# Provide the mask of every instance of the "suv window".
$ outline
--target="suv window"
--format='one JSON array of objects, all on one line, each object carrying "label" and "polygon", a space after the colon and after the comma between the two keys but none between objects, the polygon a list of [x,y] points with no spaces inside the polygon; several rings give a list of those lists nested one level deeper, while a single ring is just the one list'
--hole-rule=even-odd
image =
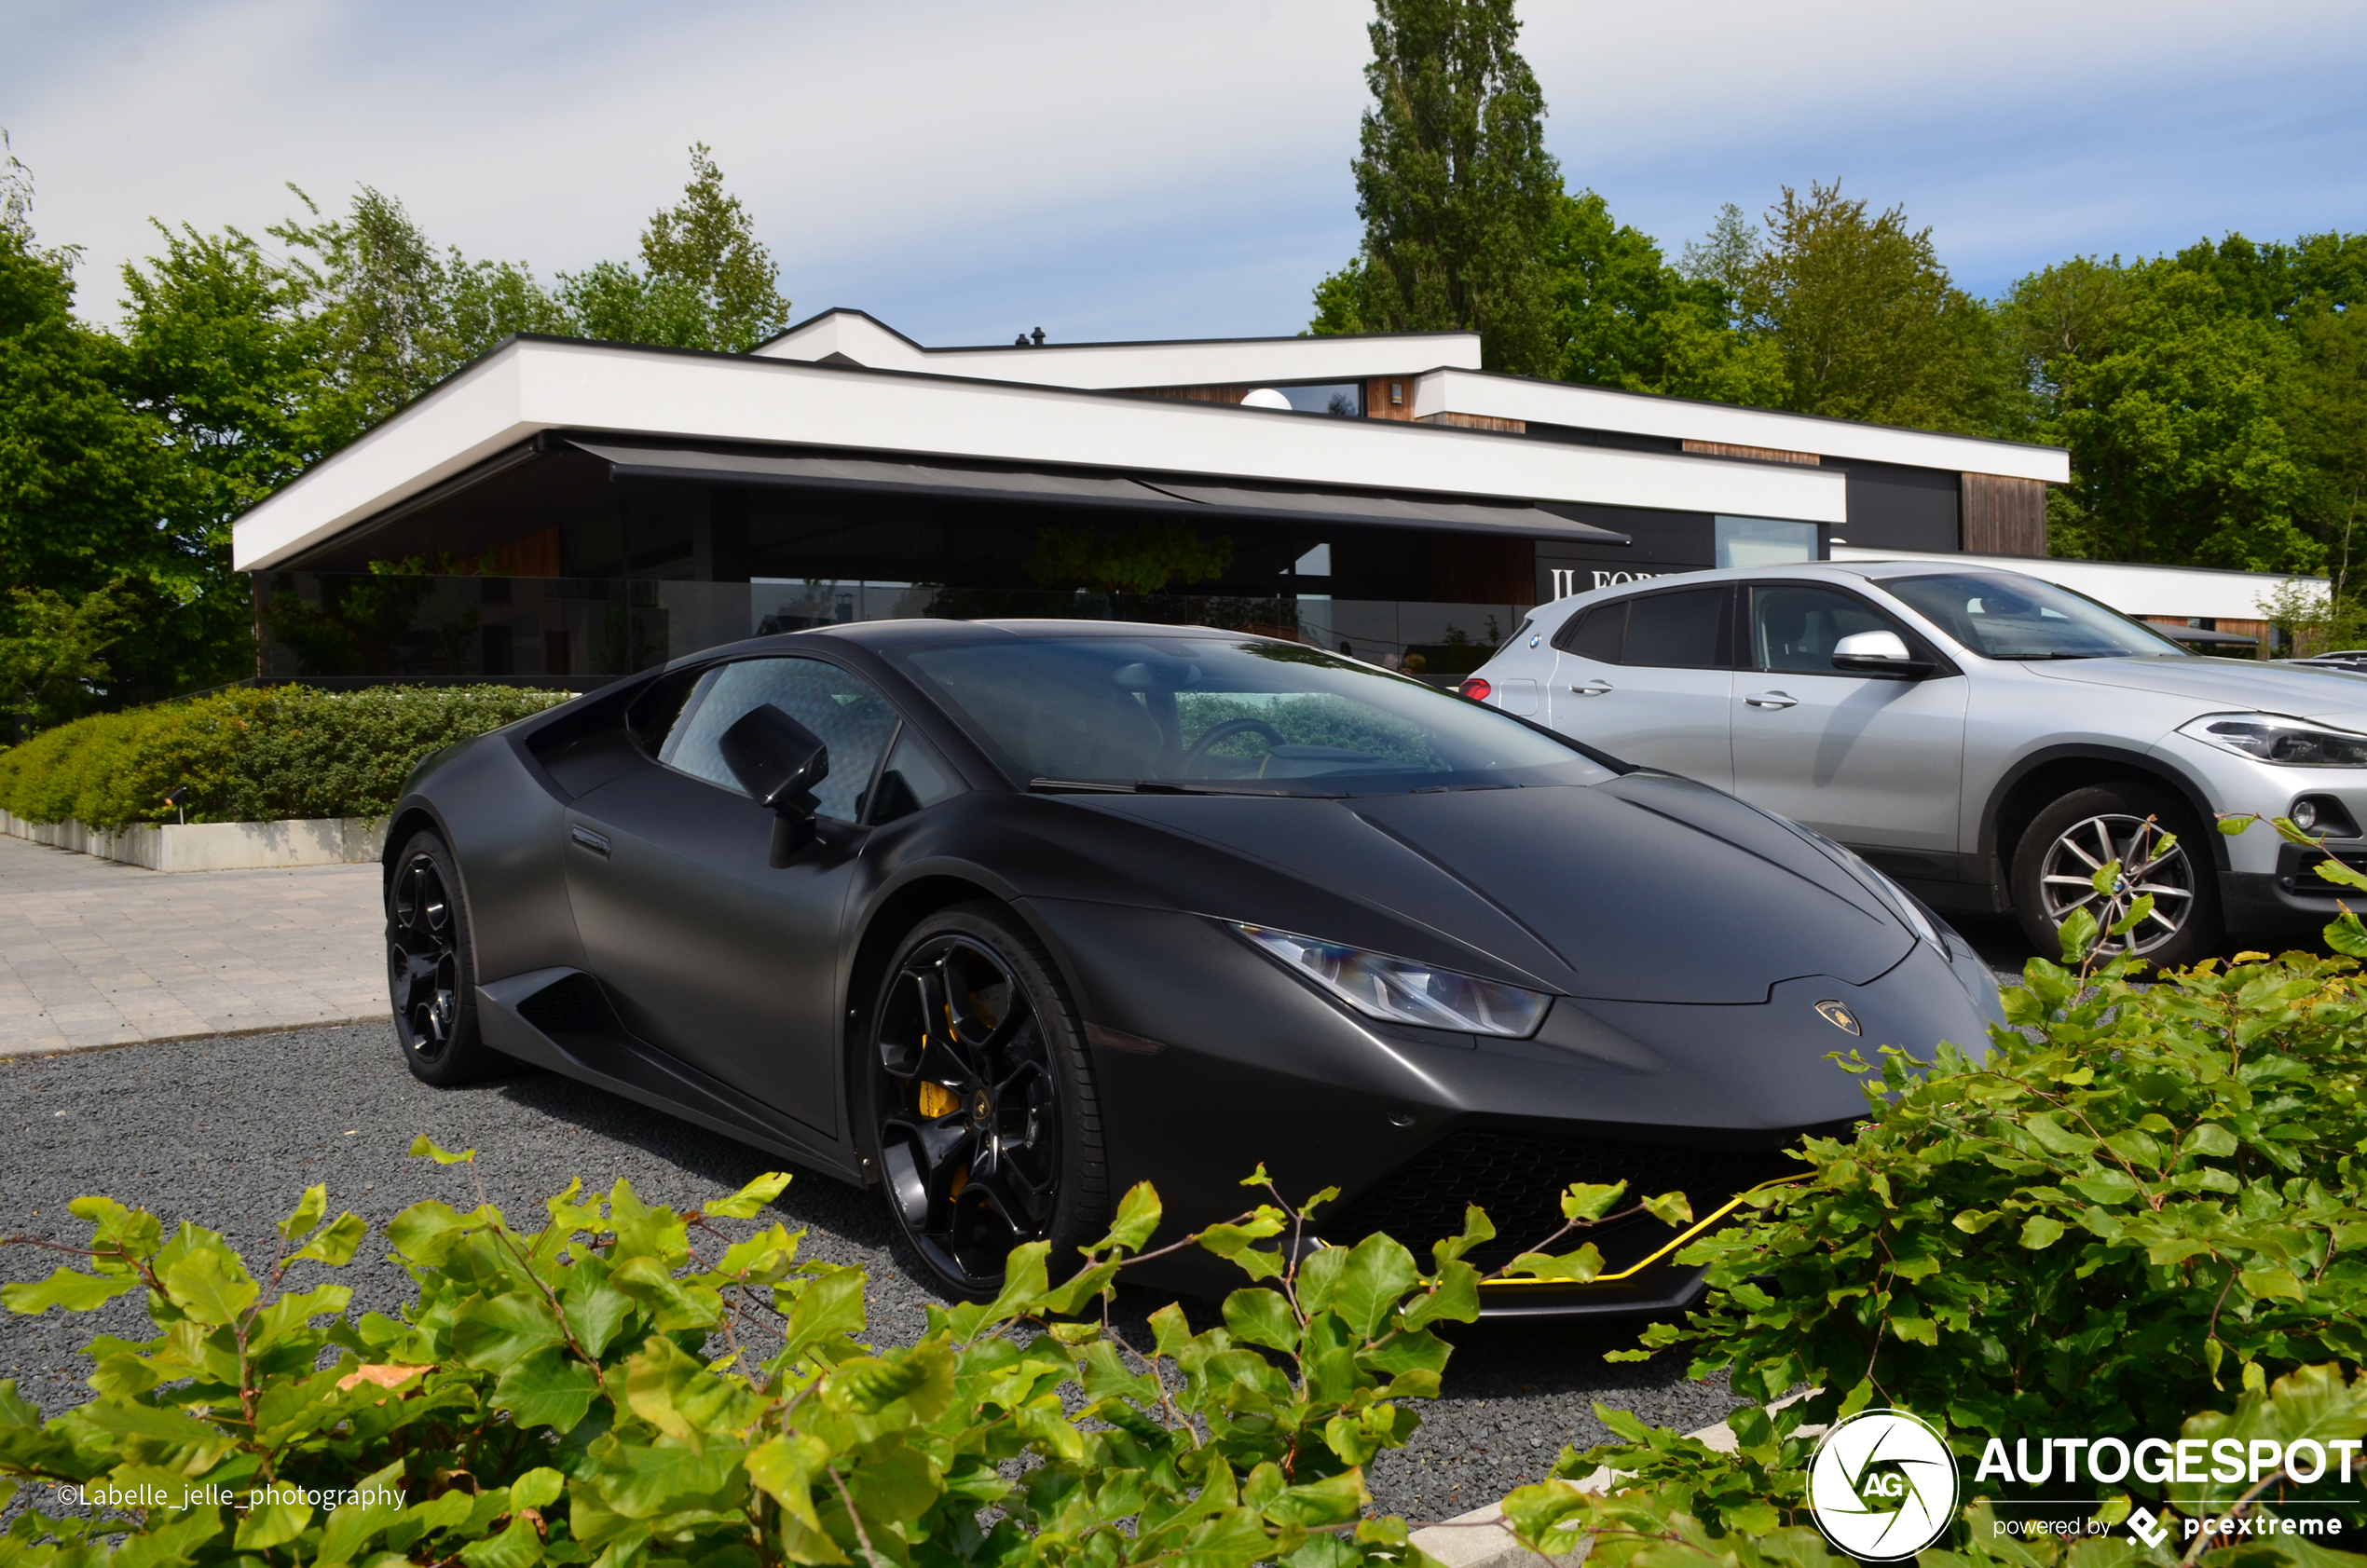
[{"label": "suv window", "polygon": [[702,675],[659,750],[660,762],[737,793],[741,786],[719,755],[719,738],[739,717],[766,703],[779,707],[819,738],[828,749],[828,772],[814,792],[821,815],[855,821],[883,751],[898,724],[895,711],[868,683],[827,661],[800,656],[747,660],[720,665]]},{"label": "suv window", "polygon": [[1624,598],[1590,609],[1566,624],[1553,642],[1560,650],[1601,662],[1648,666],[1724,668],[1731,662],[1728,590],[1717,587]]},{"label": "suv window", "polygon": [[1618,664],[1626,628],[1628,602],[1622,599],[1610,604],[1595,607],[1572,621],[1554,640],[1561,650],[1597,661]]},{"label": "suv window", "polygon": [[1727,589],[1719,587],[1648,595],[1630,600],[1627,625],[1621,662],[1628,665],[1715,668],[1730,664],[1730,623]]},{"label": "suv window", "polygon": [[1892,631],[1905,636],[1904,629],[1863,601],[1830,588],[1798,584],[1755,585],[1752,590],[1751,656],[1756,669],[1772,672],[1836,675],[1831,660],[1835,645],[1844,636],[1868,631]]}]

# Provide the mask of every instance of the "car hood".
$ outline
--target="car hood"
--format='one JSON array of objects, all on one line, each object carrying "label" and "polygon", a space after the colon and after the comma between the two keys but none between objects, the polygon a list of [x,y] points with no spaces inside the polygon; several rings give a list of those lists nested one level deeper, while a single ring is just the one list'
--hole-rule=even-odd
[{"label": "car hood", "polygon": [[2028,662],[2023,666],[2038,676],[2073,683],[2115,688],[2193,701],[2196,712],[2261,710],[2289,715],[2353,729],[2367,729],[2367,676],[2334,671],[2281,667],[2237,660],[2207,658],[2190,660],[2129,658]]},{"label": "car hood", "polygon": [[[1217,797],[1095,797],[1078,803],[1182,837],[1298,881],[1313,898],[1277,897],[1265,878],[1227,877],[1218,865],[1197,866],[1185,904],[1218,918],[1275,926],[1538,985],[1576,997],[1633,1002],[1761,1003],[1783,980],[1820,974],[1861,985],[1890,970],[1911,949],[1914,938],[1871,893],[1794,830],[1723,793],[1675,776],[1644,770],[1598,784],[1474,790],[1339,799]],[[1354,919],[1349,929],[1306,930],[1336,899],[1389,920]]]}]

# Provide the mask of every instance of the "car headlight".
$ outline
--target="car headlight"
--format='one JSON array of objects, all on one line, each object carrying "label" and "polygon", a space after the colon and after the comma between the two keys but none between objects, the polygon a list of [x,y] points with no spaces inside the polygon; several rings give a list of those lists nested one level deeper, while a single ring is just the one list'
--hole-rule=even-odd
[{"label": "car headlight", "polygon": [[1552,1000],[1546,995],[1345,945],[1235,921],[1233,928],[1254,945],[1363,1015],[1386,1021],[1505,1037],[1526,1037],[1538,1028]]},{"label": "car headlight", "polygon": [[2367,734],[2334,729],[2281,715],[2260,713],[2206,715],[2180,727],[2179,733],[2228,752],[2278,765],[2328,768],[2367,768]]}]

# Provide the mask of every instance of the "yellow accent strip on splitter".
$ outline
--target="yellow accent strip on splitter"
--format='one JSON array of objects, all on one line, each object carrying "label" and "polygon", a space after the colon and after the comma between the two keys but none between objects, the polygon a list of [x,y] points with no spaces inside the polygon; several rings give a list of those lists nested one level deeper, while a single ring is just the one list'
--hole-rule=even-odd
[{"label": "yellow accent strip on splitter", "polygon": [[1798,1175],[1773,1179],[1744,1191],[1643,1260],[1616,1274],[1599,1275],[1589,1281],[1526,1279],[1485,1280],[1479,1288],[1484,1291],[1523,1288],[1550,1287],[1564,1288],[1583,1288],[1626,1280],[1688,1244],[1744,1204],[1749,1195],[1772,1188],[1810,1179],[1815,1173],[1806,1171]]}]

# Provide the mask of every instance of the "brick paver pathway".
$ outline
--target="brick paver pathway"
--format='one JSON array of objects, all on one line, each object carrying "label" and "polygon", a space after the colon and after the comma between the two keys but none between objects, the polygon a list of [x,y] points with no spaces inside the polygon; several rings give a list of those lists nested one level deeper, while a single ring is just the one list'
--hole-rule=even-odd
[{"label": "brick paver pathway", "polygon": [[388,1009],[378,867],[376,864],[164,875],[0,835],[0,1056],[32,1054],[246,1030],[383,1018]]}]

